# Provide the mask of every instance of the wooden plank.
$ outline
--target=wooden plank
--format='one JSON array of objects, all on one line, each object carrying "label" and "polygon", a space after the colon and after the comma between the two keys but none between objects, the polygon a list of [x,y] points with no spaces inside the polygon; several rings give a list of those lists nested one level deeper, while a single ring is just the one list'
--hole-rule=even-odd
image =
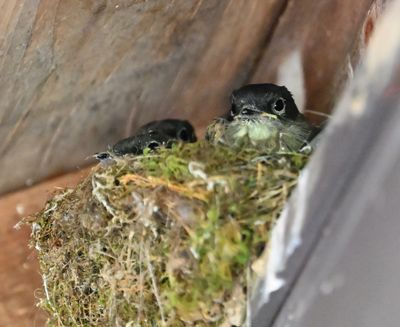
[{"label": "wooden plank", "polygon": [[[387,13],[385,23],[380,26],[379,37],[374,40],[363,67],[341,103],[328,137],[311,164],[315,171],[319,171],[317,183],[307,189],[306,202],[301,205],[306,208],[307,220],[303,233],[303,245],[309,250],[298,271],[295,266],[288,266],[284,275],[297,270],[298,276],[273,326],[285,327],[289,316],[292,325],[300,327],[333,326],[350,327],[397,326],[400,320],[398,305],[400,290],[398,279],[400,272],[399,239],[400,227],[399,214],[400,206],[398,191],[400,187],[400,82],[400,1],[393,1]],[[259,326],[265,326],[264,321]]]},{"label": "wooden plank", "polygon": [[[394,1],[379,25],[360,68],[344,93],[326,130],[326,134],[299,181],[299,187],[289,201],[285,217],[278,222],[279,230],[273,230],[269,253],[270,260],[263,285],[257,289],[258,303],[254,300],[254,326],[287,326],[289,320],[292,326],[393,326],[400,318],[397,303],[399,291],[397,278],[400,267],[398,255],[400,225],[398,221],[399,204],[397,191],[399,187],[400,139],[400,35],[400,1]],[[274,277],[283,280],[282,284],[272,288]]]},{"label": "wooden plank", "polygon": [[294,1],[262,0],[247,1],[211,0],[143,1],[131,0],[119,1],[93,0],[84,2],[76,0],[54,0],[14,1],[0,0],[1,15],[0,32],[0,145],[0,193],[23,186],[25,182],[35,182],[58,172],[70,170],[82,164],[87,156],[133,131],[138,126],[152,119],[167,117],[189,118],[197,127],[202,128],[212,118],[226,110],[230,90],[250,80],[260,82],[273,81],[284,56],[297,47],[302,50],[306,77],[307,105],[309,109],[328,111],[337,92],[347,76],[347,64],[356,51],[362,23],[373,0],[364,0],[353,3],[343,0],[326,0],[315,3],[310,0]]},{"label": "wooden plank", "polygon": [[2,286],[0,289],[0,326],[13,326],[20,327],[43,326],[46,319],[45,314],[35,306],[36,303],[35,294],[42,286],[42,282],[40,277],[38,264],[34,250],[28,248],[28,242],[30,231],[26,225],[20,231],[13,227],[25,216],[31,214],[43,208],[45,202],[57,187],[72,187],[88,173],[90,169],[86,169],[81,171],[65,175],[48,181],[25,190],[7,195],[0,198],[0,215],[1,219],[0,230],[0,283]]},{"label": "wooden plank", "polygon": [[258,53],[284,5],[284,1],[246,0],[178,0],[174,1],[100,0],[83,1],[75,0],[48,0],[16,1],[0,0],[1,15],[0,32],[0,137],[0,193],[23,186],[26,181],[37,181],[59,172],[73,169],[84,162],[84,158],[127,135],[138,126],[152,119],[167,117],[189,118],[199,127],[226,109],[226,102],[232,88],[241,84],[245,80]]},{"label": "wooden plank", "polygon": [[252,82],[276,81],[278,70],[284,60],[295,50],[300,50],[305,81],[306,97],[305,109],[329,113],[348,78],[352,76],[354,66],[358,61],[360,50],[365,47],[378,14],[379,10],[369,11],[374,3],[382,4],[383,1],[363,0],[355,1],[339,0],[335,1],[329,0],[316,1],[310,0],[304,0],[300,3],[295,1],[289,1],[286,9],[280,19],[271,39],[268,43],[252,78]]},{"label": "wooden plank", "polygon": [[[397,326],[400,320],[398,305],[400,286],[398,279],[400,272],[400,259],[398,254],[400,246],[400,223],[399,219],[400,203],[398,199],[398,192],[400,185],[400,152],[392,150],[400,148],[400,132],[398,128],[400,122],[399,97],[390,99],[379,97],[378,108],[371,115],[370,129],[357,129],[344,134],[339,144],[334,140],[330,145],[333,152],[326,152],[325,161],[346,169],[351,163],[354,177],[346,180],[342,198],[336,201],[322,228],[322,233],[312,235],[318,238],[305,262],[300,274],[273,326],[278,327],[286,326],[289,318],[293,326],[302,327],[373,327],[377,326],[386,327]],[[355,167],[349,159],[349,152],[336,150],[343,150],[343,139],[350,140],[350,148],[359,142],[351,142],[357,138],[365,138],[371,140],[364,149],[364,155]],[[341,172],[333,178],[319,180],[329,189],[335,184],[342,183],[344,178]],[[325,200],[328,194],[315,191],[309,200],[316,202]],[[309,216],[310,220],[317,220],[326,209],[321,205],[319,212]],[[384,102],[387,115],[382,115],[380,105]],[[266,327],[264,321],[257,326]]]}]

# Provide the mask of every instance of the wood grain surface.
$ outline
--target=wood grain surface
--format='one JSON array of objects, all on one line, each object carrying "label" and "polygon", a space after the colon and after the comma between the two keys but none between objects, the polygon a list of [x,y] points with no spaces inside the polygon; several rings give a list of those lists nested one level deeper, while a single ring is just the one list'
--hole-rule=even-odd
[{"label": "wood grain surface", "polygon": [[[364,29],[371,27],[366,24],[376,20],[375,13],[370,11],[374,4],[374,0],[360,0],[356,1],[338,0],[334,1],[326,0],[319,1],[303,0],[300,4],[294,1],[289,1],[286,10],[282,15],[271,39],[265,48],[260,61],[251,80],[258,83],[268,80],[275,80],[278,69],[285,58],[294,50],[299,50],[302,55],[302,59],[307,96],[306,109],[328,113],[332,108],[339,93],[352,73],[353,68],[358,61],[360,52],[365,45],[369,36],[363,33]],[[377,5],[383,1],[375,1]]]},{"label": "wood grain surface", "polygon": [[48,0],[16,1],[0,0],[0,193],[7,192],[58,173],[68,171],[84,164],[86,157],[134,131],[140,125],[154,119],[169,117],[189,118],[197,127],[204,127],[210,120],[228,109],[228,99],[232,89],[248,82],[272,82],[276,80],[276,70],[289,52],[301,49],[308,108],[328,112],[348,73],[347,64],[354,56],[363,24],[373,0],[360,0],[356,2],[341,0],[302,1],[284,0],[173,0],[87,0]]},{"label": "wood grain surface", "polygon": [[265,36],[278,16],[285,1],[245,0],[212,0],[202,1],[188,0],[110,1],[48,0],[16,1],[0,0],[1,15],[0,32],[0,140],[0,193],[23,186],[26,181],[33,182],[58,172],[72,169],[82,164],[87,156],[126,136],[138,126],[150,120],[167,117],[190,118],[198,127],[226,109],[223,104],[234,86],[240,85],[245,78],[263,44]]}]

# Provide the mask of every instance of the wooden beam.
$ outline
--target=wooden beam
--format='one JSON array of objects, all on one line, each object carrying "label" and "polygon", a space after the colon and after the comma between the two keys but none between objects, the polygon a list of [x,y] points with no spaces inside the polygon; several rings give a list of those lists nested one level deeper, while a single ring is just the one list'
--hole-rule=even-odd
[{"label": "wooden beam", "polygon": [[380,4],[384,1],[364,0],[355,1],[339,0],[323,0],[318,2],[311,0],[302,0],[301,3],[294,1],[289,1],[286,9],[281,16],[271,39],[267,44],[252,78],[252,82],[276,81],[278,70],[287,57],[295,50],[300,50],[305,83],[306,97],[305,108],[326,113],[330,112],[346,82],[352,74],[353,69],[358,60],[360,52],[365,46],[379,10],[375,6],[375,11],[369,11],[374,3]]},{"label": "wooden beam", "polygon": [[255,0],[250,2],[245,0],[194,0],[158,1],[54,0],[14,1],[0,0],[1,15],[0,26],[0,130],[0,194],[61,172],[69,171],[83,164],[86,157],[129,134],[140,125],[154,119],[169,117],[180,117],[188,119],[201,129],[214,117],[227,110],[229,95],[233,89],[249,81],[258,82],[274,81],[277,69],[284,57],[294,49],[299,48],[303,56],[307,102],[307,108],[328,112],[347,75],[349,62],[355,63],[363,23],[374,0],[351,2],[343,0],[303,1]]},{"label": "wooden beam", "polygon": [[278,18],[284,2],[277,0],[234,0],[176,0],[148,1],[126,0],[119,1],[93,0],[88,1],[70,0],[49,0],[17,1],[0,0],[1,15],[0,34],[0,137],[0,193],[23,186],[26,181],[37,181],[60,172],[70,170],[84,163],[84,158],[129,134],[140,125],[156,118],[175,117],[188,118],[200,127],[226,109],[226,101],[233,87],[241,84],[246,78],[267,34]]}]

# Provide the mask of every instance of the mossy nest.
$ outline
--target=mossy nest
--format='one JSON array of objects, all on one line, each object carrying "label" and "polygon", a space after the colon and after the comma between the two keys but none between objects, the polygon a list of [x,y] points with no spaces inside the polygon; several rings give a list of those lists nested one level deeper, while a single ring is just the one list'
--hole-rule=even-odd
[{"label": "mossy nest", "polygon": [[277,219],[307,159],[306,155],[295,153],[265,155],[252,149],[235,150],[202,142],[191,144],[179,144],[170,149],[160,149],[156,152],[146,152],[140,156],[128,156],[117,158],[110,164],[96,166],[87,178],[74,189],[66,189],[55,195],[41,212],[31,219],[32,229],[32,244],[37,248],[44,285],[40,304],[49,314],[48,326],[222,326],[243,325],[246,318],[246,304],[257,276],[252,266],[263,251],[272,227]]}]

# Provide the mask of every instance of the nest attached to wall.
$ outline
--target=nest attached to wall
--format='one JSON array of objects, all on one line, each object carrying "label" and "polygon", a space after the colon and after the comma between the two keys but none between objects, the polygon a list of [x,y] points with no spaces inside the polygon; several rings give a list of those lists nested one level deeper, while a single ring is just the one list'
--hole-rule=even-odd
[{"label": "nest attached to wall", "polygon": [[296,153],[266,155],[251,149],[234,150],[223,146],[212,146],[204,141],[191,144],[179,144],[170,149],[160,149],[156,152],[146,152],[140,156],[128,156],[117,158],[110,164],[96,166],[87,178],[74,189],[66,189],[55,195],[41,212],[31,218],[32,230],[32,245],[37,248],[44,285],[40,304],[49,314],[48,326],[238,326],[244,324],[246,317],[246,305],[258,274],[254,268],[268,240],[269,234],[297,180],[298,175],[308,159],[307,155]]}]

